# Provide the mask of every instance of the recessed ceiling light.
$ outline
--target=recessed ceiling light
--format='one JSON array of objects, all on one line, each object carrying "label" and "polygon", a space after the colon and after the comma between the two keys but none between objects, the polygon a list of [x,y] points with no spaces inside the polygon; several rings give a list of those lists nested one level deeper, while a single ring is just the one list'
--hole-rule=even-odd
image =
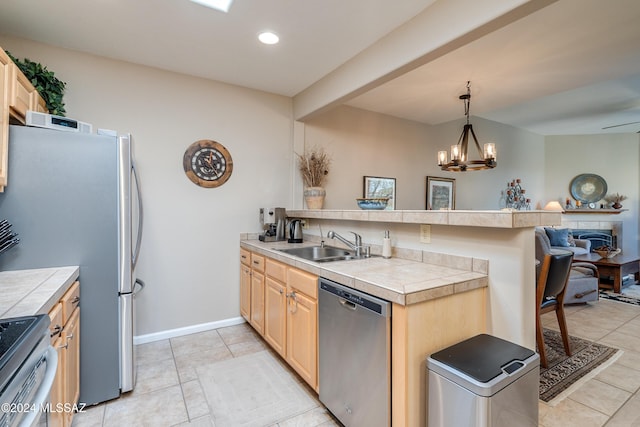
[{"label": "recessed ceiling light", "polygon": [[204,6],[218,10],[226,13],[229,9],[233,1],[234,0],[191,0],[192,2],[200,4]]},{"label": "recessed ceiling light", "polygon": [[267,44],[275,44],[279,42],[279,38],[275,33],[266,31],[268,32],[263,32],[258,35],[258,38],[262,43]]}]

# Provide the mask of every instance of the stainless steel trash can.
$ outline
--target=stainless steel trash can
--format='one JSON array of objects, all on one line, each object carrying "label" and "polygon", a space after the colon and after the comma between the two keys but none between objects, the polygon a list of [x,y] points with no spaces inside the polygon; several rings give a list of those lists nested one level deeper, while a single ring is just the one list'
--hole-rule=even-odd
[{"label": "stainless steel trash can", "polygon": [[495,427],[538,426],[539,355],[532,350],[487,334],[481,334],[433,354],[427,359],[428,373],[428,427],[478,427],[491,426]]}]

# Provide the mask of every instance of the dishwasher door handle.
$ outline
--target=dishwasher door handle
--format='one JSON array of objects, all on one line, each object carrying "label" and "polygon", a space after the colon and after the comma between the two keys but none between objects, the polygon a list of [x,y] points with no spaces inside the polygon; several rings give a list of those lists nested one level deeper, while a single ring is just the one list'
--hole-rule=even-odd
[{"label": "dishwasher door handle", "polygon": [[356,304],[341,298],[338,299],[340,300],[338,300],[342,307],[343,307],[352,311],[355,311],[357,307]]}]

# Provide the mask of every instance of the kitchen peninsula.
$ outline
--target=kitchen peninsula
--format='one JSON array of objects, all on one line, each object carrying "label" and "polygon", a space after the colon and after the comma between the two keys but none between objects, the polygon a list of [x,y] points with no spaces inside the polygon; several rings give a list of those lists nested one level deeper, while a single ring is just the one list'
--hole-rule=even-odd
[{"label": "kitchen peninsula", "polygon": [[[394,249],[392,259],[373,258],[320,264],[287,255],[276,249],[292,246],[283,242],[275,243],[258,242],[257,236],[245,235],[240,247],[318,276],[324,277],[393,302],[392,313],[392,426],[425,426],[427,396],[425,359],[431,353],[476,334],[485,332],[533,349],[535,345],[535,283],[534,226],[560,225],[560,213],[540,211],[401,211],[307,210],[287,210],[288,218],[303,218],[310,223],[305,235],[306,244],[316,244],[322,239],[328,245],[341,246],[325,237],[329,229],[347,236],[349,230],[361,234],[365,245],[371,245],[373,254],[380,254],[380,243],[384,230],[391,230]],[[428,243],[420,241],[421,225],[430,225]]]}]

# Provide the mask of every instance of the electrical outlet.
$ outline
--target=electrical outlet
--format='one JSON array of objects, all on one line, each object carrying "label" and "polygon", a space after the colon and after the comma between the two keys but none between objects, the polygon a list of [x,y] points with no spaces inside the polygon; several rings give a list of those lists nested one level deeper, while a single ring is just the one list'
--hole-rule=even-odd
[{"label": "electrical outlet", "polygon": [[431,241],[431,232],[430,225],[422,224],[420,226],[420,242],[423,243],[430,243]]},{"label": "electrical outlet", "polygon": [[301,220],[302,229],[309,229],[309,227],[310,225],[308,220]]}]

